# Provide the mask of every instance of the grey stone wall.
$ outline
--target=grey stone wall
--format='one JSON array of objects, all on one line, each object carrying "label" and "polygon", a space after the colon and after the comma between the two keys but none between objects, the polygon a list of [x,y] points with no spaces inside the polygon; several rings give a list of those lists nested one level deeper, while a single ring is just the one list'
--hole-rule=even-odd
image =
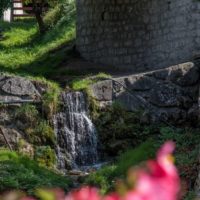
[{"label": "grey stone wall", "polygon": [[159,121],[170,122],[174,124],[189,123],[195,124],[198,120],[200,102],[198,102],[199,98],[200,74],[200,67],[199,63],[188,62],[166,68],[145,73],[141,73],[134,75],[127,76],[99,82],[90,87],[94,98],[99,102],[101,107],[104,107],[111,104],[116,101],[123,105],[128,111],[134,111],[143,110],[147,115],[150,121],[156,122]]},{"label": "grey stone wall", "polygon": [[141,72],[149,70],[163,68],[171,65],[190,60],[200,49],[200,18],[200,4],[195,0],[77,0],[77,47],[83,57],[89,60],[118,67],[120,69],[136,72]]}]

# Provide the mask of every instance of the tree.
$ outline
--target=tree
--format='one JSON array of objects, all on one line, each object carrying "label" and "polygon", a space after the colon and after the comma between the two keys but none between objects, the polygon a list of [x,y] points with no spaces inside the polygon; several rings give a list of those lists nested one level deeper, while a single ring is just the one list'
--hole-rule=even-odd
[{"label": "tree", "polygon": [[0,0],[0,18],[2,18],[3,14],[3,12],[11,6],[11,0]]},{"label": "tree", "polygon": [[48,7],[52,7],[57,5],[60,1],[61,0],[25,0],[24,3],[27,4],[31,4],[33,8],[33,12],[35,16],[36,20],[37,21],[40,33],[42,34],[46,32],[47,28],[45,25],[43,18],[44,13],[46,12],[46,8]]}]

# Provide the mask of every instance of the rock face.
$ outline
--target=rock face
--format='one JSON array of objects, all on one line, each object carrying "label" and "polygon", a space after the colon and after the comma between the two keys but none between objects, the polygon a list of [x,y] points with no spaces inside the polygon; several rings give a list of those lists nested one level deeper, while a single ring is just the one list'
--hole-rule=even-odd
[{"label": "rock face", "polygon": [[151,117],[151,121],[170,121],[176,123],[180,123],[193,120],[193,124],[198,118],[198,106],[199,90],[200,76],[199,65],[192,62],[189,62],[178,65],[172,66],[168,68],[162,70],[158,70],[114,79],[110,80],[103,81],[95,84],[91,87],[94,98],[99,101],[101,106],[108,105],[115,101],[120,102],[127,110],[134,111],[141,109],[146,110]]},{"label": "rock face", "polygon": [[89,0],[77,0],[77,47],[83,57],[89,60],[108,65],[114,66],[123,71],[141,72],[163,68],[172,65],[190,60],[195,54],[199,54],[199,45],[200,41],[199,26],[199,20],[200,16],[199,9],[199,1],[185,0],[115,0],[97,0],[93,1]]},{"label": "rock face", "polygon": [[35,86],[33,82],[23,78],[19,77],[15,76],[17,77],[3,76],[4,75],[0,76],[0,102],[3,103],[7,103],[29,101],[37,101],[41,99],[41,93],[39,92],[39,88],[36,88],[39,86]]},{"label": "rock face", "polygon": [[[37,82],[28,80],[24,78],[16,76],[14,76],[0,75],[0,104],[3,104],[0,108],[0,125],[8,141],[13,148],[14,149],[16,149],[18,144],[23,139],[26,144],[24,144],[23,148],[25,148],[24,151],[31,151],[30,153],[32,154],[32,148],[30,144],[26,143],[25,140],[26,140],[26,136],[22,130],[21,127],[25,127],[25,124],[21,121],[15,119],[15,110],[19,107],[24,103],[35,103],[35,102],[39,103],[41,100],[41,96],[44,92],[45,90],[45,86],[43,86]],[[5,141],[3,136],[0,132],[0,146],[4,146],[5,145]]]}]

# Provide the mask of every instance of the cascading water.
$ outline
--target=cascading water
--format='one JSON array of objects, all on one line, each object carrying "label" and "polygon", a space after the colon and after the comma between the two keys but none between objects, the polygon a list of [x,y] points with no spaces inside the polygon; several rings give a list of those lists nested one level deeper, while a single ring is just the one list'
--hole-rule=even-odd
[{"label": "cascading water", "polygon": [[98,159],[97,146],[97,137],[96,130],[94,125],[90,119],[88,113],[89,112],[85,96],[82,92],[64,92],[62,95],[62,99],[64,106],[62,112],[58,113],[54,118],[54,125],[57,142],[57,148],[56,146],[58,165],[58,169],[65,169],[70,166],[71,168],[76,169],[82,166],[91,165],[96,163]]}]

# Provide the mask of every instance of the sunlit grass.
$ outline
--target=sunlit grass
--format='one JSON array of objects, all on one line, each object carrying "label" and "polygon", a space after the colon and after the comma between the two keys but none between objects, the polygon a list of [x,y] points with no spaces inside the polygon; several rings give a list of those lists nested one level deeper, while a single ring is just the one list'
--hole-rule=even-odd
[{"label": "sunlit grass", "polygon": [[57,52],[53,55],[49,53],[55,49],[68,44],[70,42],[75,39],[75,21],[73,17],[67,24],[62,24],[49,31],[44,35],[39,35],[36,23],[33,19],[29,19],[17,21],[10,23],[0,22],[0,26],[4,31],[4,39],[0,43],[0,71],[5,71],[15,73],[26,73],[32,75],[40,75],[48,77],[49,74],[56,72],[56,68],[59,64],[66,56],[62,50]]}]

